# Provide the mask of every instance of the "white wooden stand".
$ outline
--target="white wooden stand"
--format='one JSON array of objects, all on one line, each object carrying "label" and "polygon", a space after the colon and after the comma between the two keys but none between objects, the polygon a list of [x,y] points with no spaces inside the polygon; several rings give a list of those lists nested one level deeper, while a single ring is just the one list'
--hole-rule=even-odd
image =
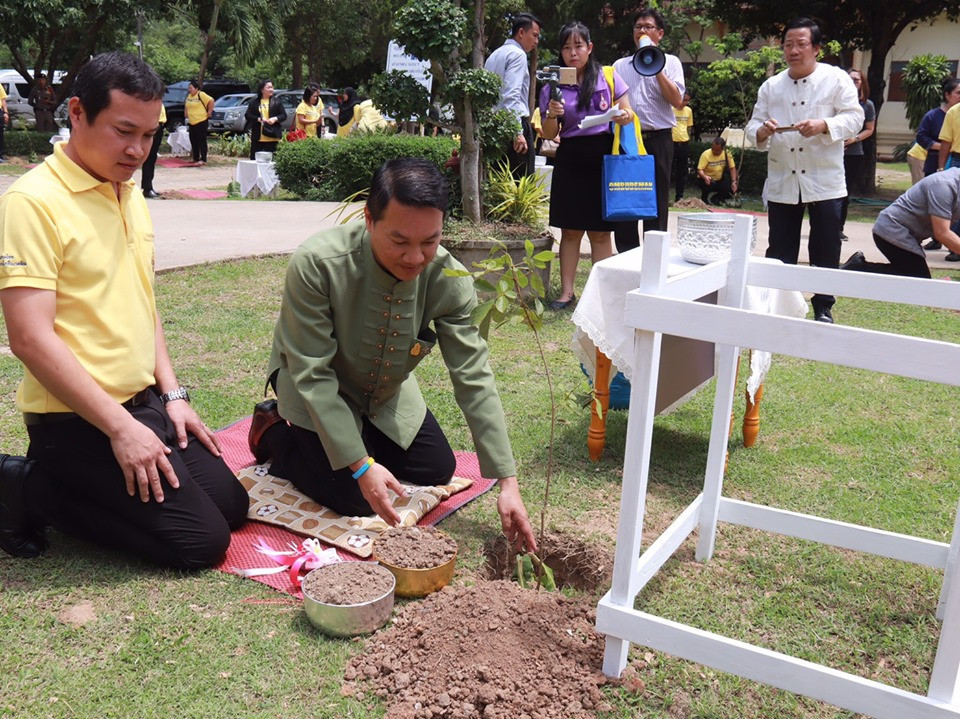
[{"label": "white wooden stand", "polygon": [[[597,628],[607,635],[603,672],[618,677],[625,667],[631,641],[744,677],[882,719],[960,719],[960,573],[956,572],[960,543],[960,512],[955,522],[951,544],[947,544],[730,499],[721,495],[739,348],[743,347],[960,386],[960,345],[742,310],[745,284],[960,310],[960,284],[955,283],[758,262],[748,258],[749,217],[738,215],[732,257],[668,279],[666,271],[670,235],[655,231],[645,235],[641,285],[627,296],[625,322],[636,329],[635,356],[619,524],[612,587],[597,605]],[[718,520],[945,570],[937,616],[943,623],[927,696],[923,696],[633,609],[637,594],[695,529],[699,530],[696,558],[706,562],[713,554]],[[663,333],[716,343],[718,372],[710,444],[702,492],[641,555],[641,538],[648,480],[661,339]],[[720,291],[717,306],[692,301],[712,291]]]}]

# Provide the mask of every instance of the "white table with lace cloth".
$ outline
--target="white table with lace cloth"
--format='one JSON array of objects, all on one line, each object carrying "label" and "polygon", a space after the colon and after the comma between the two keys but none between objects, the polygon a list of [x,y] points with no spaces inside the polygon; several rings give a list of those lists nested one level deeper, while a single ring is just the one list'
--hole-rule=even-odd
[{"label": "white table with lace cloth", "polygon": [[[594,265],[573,315],[574,329],[571,348],[593,381],[602,407],[600,412],[594,407],[588,439],[591,459],[599,460],[605,441],[605,424],[611,376],[620,370],[628,381],[634,376],[631,363],[634,347],[634,331],[623,324],[626,294],[638,287],[643,254],[640,248],[607,259]],[[714,373],[714,347],[712,343],[665,335],[662,341],[660,376],[656,404],[657,413],[667,411],[679,405],[711,379]],[[747,285],[744,307],[748,310],[793,317],[805,317],[808,307],[801,293]],[[763,383],[771,363],[770,352],[750,351],[750,372],[747,382],[747,411],[744,418],[744,444],[749,447],[754,443],[759,426],[759,402],[762,397]],[[696,269],[701,266],[684,261],[676,247],[671,249],[667,276],[674,276]],[[706,295],[701,301],[715,302],[715,296]],[[776,260],[759,259],[768,262],[780,262]]]}]

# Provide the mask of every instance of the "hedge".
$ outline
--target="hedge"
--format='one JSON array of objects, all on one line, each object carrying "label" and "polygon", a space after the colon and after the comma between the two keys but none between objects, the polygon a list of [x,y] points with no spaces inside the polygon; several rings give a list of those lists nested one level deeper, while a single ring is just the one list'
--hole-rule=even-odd
[{"label": "hedge", "polygon": [[[767,153],[754,149],[745,149],[743,158],[741,163],[739,148],[728,148],[738,168],[739,176],[739,192],[760,198],[767,175]],[[712,147],[710,142],[703,142],[691,141],[689,161],[690,166],[688,186],[696,188],[696,167],[702,152]]]},{"label": "hedge", "polygon": [[52,133],[38,132],[31,130],[6,130],[3,136],[4,154],[9,156],[28,157],[33,154],[45,156],[53,153],[53,145],[49,144]]},{"label": "hedge", "polygon": [[282,187],[305,199],[324,201],[339,201],[358,191],[368,188],[373,174],[385,160],[401,157],[418,157],[433,161],[440,169],[448,161],[457,145],[452,139],[445,137],[425,137],[403,134],[371,134],[329,139],[308,139],[290,143],[282,142],[275,155],[275,167]]}]

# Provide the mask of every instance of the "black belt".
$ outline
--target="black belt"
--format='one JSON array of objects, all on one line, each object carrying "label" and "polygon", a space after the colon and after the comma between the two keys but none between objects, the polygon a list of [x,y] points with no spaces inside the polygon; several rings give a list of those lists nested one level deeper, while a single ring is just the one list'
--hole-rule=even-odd
[{"label": "black belt", "polygon": [[[30,426],[62,422],[78,418],[80,416],[73,412],[64,412],[36,413],[26,412],[23,415],[25,425]],[[121,406],[128,410],[148,403],[151,395],[155,394],[152,387],[149,387],[135,394],[135,395],[121,404]]]},{"label": "black belt", "polygon": [[662,128],[664,129],[650,130],[641,130],[641,136],[652,136],[659,135],[665,133],[672,133],[673,129],[671,128]]}]

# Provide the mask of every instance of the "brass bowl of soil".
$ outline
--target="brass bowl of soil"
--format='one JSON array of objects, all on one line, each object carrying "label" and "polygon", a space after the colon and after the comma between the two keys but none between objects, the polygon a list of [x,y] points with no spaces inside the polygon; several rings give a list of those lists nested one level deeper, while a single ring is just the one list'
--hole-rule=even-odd
[{"label": "brass bowl of soil", "polygon": [[450,536],[432,527],[414,527],[391,528],[379,535],[374,541],[372,549],[374,557],[396,577],[395,595],[406,598],[422,598],[449,584],[453,576],[457,552],[457,544]]},{"label": "brass bowl of soil", "polygon": [[361,634],[371,633],[385,624],[391,613],[394,603],[395,577],[390,571],[374,563],[349,561],[324,566],[311,571],[304,577],[301,588],[304,596],[304,605],[308,619],[323,633],[337,637],[350,637]]}]

